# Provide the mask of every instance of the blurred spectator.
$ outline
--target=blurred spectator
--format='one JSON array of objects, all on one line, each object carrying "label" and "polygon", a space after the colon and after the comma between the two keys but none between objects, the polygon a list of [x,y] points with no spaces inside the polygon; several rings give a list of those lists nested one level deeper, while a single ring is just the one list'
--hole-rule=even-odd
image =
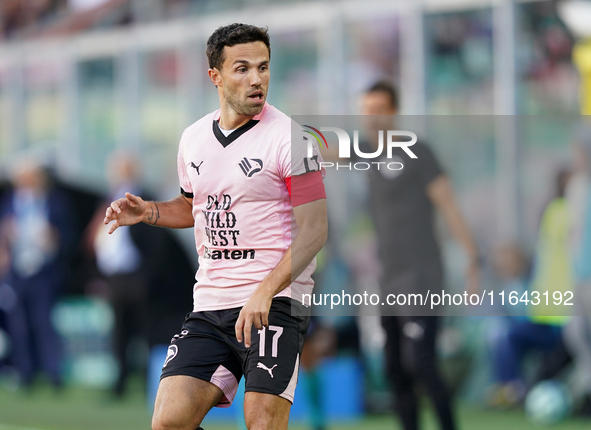
[{"label": "blurred spectator", "polygon": [[[511,243],[504,243],[497,246],[494,252],[493,260],[494,270],[500,284],[501,289],[508,293],[514,291],[518,292],[520,297],[527,289],[527,284],[530,277],[530,262],[524,251],[519,245]],[[525,307],[503,306],[504,314],[511,316],[523,316],[525,311]]]},{"label": "blurred spectator", "polygon": [[54,21],[59,15],[65,11],[66,0],[5,0],[0,3],[0,40],[3,38],[10,38],[21,35],[26,35],[31,33],[41,26],[47,25]]},{"label": "blurred spectator", "polygon": [[170,17],[180,17],[185,16],[206,1],[192,0],[2,0],[0,4],[0,40],[5,39],[71,35],[92,29],[119,26],[137,22],[147,22],[159,20]]},{"label": "blurred spectator", "polygon": [[[113,336],[113,349],[119,365],[119,375],[113,391],[117,397],[126,393],[126,383],[134,365],[130,352],[131,343],[148,347],[169,343],[171,337],[177,332],[179,319],[188,312],[186,298],[192,294],[190,288],[185,291],[178,285],[191,285],[194,281],[194,270],[186,254],[172,233],[165,229],[154,229],[144,223],[120,228],[110,236],[107,228],[103,223],[106,207],[114,200],[123,196],[126,191],[149,197],[140,184],[141,161],[139,156],[131,152],[117,151],[110,155],[106,173],[110,186],[110,193],[98,208],[87,229],[86,235],[87,249],[94,257],[99,272],[107,285],[106,297],[113,309],[115,316],[115,324]],[[138,363],[141,367],[146,363]]]},{"label": "blurred spectator", "polygon": [[97,1],[80,4],[75,7],[71,2],[69,12],[59,19],[50,25],[38,29],[36,35],[45,37],[50,36],[62,36],[74,34],[96,28],[117,26],[129,24],[133,21],[129,0],[107,0]]},{"label": "blurred spectator", "polygon": [[[511,292],[516,291],[519,298],[527,290],[531,275],[527,257],[519,245],[511,243],[501,243],[494,248],[493,255],[493,269],[498,291],[503,292],[508,296]],[[507,302],[503,304],[497,300],[495,312],[498,316],[487,317],[487,341],[494,359],[500,344],[504,343],[514,326],[527,319],[526,309],[523,302],[518,303],[515,307]],[[517,397],[513,392],[513,387],[509,385],[494,384],[489,391],[487,402],[490,406],[497,407],[507,406],[514,403]],[[496,367],[504,364],[493,361],[494,380],[497,381],[500,370]]]},{"label": "blurred spectator", "polygon": [[[512,243],[500,243],[494,248],[492,257],[494,275],[498,292],[503,291],[507,296],[515,290],[520,298],[527,289],[530,278],[530,265],[527,256],[519,245]],[[526,318],[526,309],[522,301],[515,306],[497,301],[495,311],[495,316],[487,317],[487,342],[493,354],[502,339],[506,338],[509,331],[513,325]],[[492,388],[489,403],[495,405],[496,387]]]},{"label": "blurred spectator", "polygon": [[[544,351],[545,357],[552,357],[555,352],[563,356],[562,327],[569,317],[557,315],[543,301],[535,306],[530,306],[528,318],[516,321],[509,328],[506,336],[500,339],[495,351],[495,369],[498,385],[491,394],[492,405],[506,407],[518,404],[524,399],[528,385],[521,367],[527,353],[531,351]],[[551,299],[555,291],[572,291],[574,283],[571,260],[568,248],[568,240],[570,221],[568,209],[564,195],[570,172],[563,170],[556,176],[556,196],[545,209],[540,226],[533,277],[529,290],[538,292],[542,299],[545,292]],[[550,365],[554,369],[543,368],[549,363],[542,360],[542,367],[536,379],[551,377],[555,375],[560,366]]]},{"label": "blurred spectator", "polygon": [[99,205],[88,231],[88,236],[98,269],[108,285],[107,297],[113,309],[115,316],[113,347],[119,367],[118,379],[114,388],[114,395],[121,396],[125,393],[126,383],[130,372],[128,351],[133,340],[139,339],[147,344],[148,292],[146,270],[146,262],[141,245],[145,228],[144,224],[128,227],[123,227],[113,235],[108,235],[108,229],[102,222],[105,215],[105,208],[110,202],[124,196],[126,190],[137,195],[142,195],[138,177],[139,163],[136,155],[119,151],[111,154],[107,168],[107,176],[110,186],[110,192],[103,205]]},{"label": "blurred spectator", "polygon": [[14,293],[15,300],[6,311],[7,323],[13,347],[13,362],[20,375],[22,384],[27,387],[32,383],[37,364],[46,372],[55,386],[61,386],[60,361],[60,343],[51,320],[51,311],[63,284],[68,254],[72,248],[72,233],[74,221],[71,217],[69,201],[60,192],[53,188],[43,167],[36,160],[27,158],[19,161],[15,166],[12,177],[13,189],[0,203],[0,238],[8,244],[10,263],[6,283]]},{"label": "blurred spectator", "polygon": [[125,24],[131,21],[130,0],[79,0],[75,1],[61,0],[5,0],[0,3],[0,39],[24,38],[45,36],[49,35],[53,36],[71,34],[100,26],[111,26]]}]

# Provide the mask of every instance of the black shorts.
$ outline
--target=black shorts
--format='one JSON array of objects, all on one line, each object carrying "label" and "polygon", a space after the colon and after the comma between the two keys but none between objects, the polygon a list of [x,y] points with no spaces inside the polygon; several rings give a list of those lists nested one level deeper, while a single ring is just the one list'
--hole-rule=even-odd
[{"label": "black shorts", "polygon": [[282,297],[273,299],[269,315],[269,326],[259,330],[253,326],[251,337],[251,348],[245,348],[244,343],[238,343],[235,333],[235,324],[242,308],[216,311],[196,312],[188,314],[180,333],[174,336],[168,349],[166,358],[162,371],[161,379],[173,375],[186,375],[210,382],[222,389],[224,396],[217,407],[229,407],[233,400],[241,377],[245,375],[245,392],[250,391],[277,395],[292,402],[297,381],[300,357],[310,318],[306,316],[291,316],[292,299]]}]

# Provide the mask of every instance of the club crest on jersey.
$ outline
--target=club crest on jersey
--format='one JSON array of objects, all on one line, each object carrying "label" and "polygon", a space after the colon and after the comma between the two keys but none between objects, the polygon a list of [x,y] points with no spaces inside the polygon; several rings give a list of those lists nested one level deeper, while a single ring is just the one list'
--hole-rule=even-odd
[{"label": "club crest on jersey", "polygon": [[250,177],[259,172],[263,170],[263,163],[261,159],[248,159],[245,157],[238,163],[245,176]]},{"label": "club crest on jersey", "polygon": [[167,353],[165,361],[163,367],[164,368],[168,365],[171,360],[175,358],[178,352],[178,346],[176,345],[170,345],[167,351]]}]

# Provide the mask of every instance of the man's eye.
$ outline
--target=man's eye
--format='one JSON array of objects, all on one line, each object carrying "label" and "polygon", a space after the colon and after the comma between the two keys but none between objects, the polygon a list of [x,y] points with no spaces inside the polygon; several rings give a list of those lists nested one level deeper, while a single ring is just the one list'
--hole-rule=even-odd
[{"label": "man's eye", "polygon": [[246,67],[241,67],[236,70],[240,73],[243,73],[247,71]]},{"label": "man's eye", "polygon": [[261,71],[266,71],[268,70],[268,66],[264,65],[266,66],[262,66],[258,69]]}]

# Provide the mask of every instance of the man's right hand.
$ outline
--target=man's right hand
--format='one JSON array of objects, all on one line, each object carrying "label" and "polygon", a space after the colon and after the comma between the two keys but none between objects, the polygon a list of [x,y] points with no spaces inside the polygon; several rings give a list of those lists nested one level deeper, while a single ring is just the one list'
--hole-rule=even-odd
[{"label": "man's right hand", "polygon": [[133,225],[143,221],[148,205],[143,199],[130,193],[126,193],[124,198],[113,201],[106,211],[106,215],[104,219],[104,224],[106,225],[113,221],[114,221],[108,232],[110,234],[114,232],[118,227],[122,226]]}]

